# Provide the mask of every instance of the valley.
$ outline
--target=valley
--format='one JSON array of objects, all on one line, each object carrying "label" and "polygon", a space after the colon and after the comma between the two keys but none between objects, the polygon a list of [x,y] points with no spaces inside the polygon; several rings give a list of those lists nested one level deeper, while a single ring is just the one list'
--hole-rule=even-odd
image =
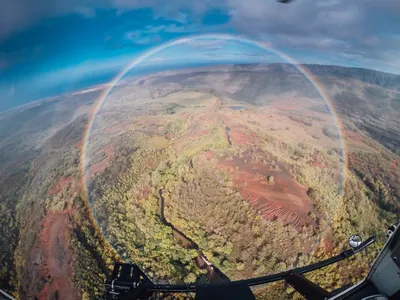
[{"label": "valley", "polygon": [[[103,87],[93,88],[89,92],[75,93],[0,114],[1,204],[1,236],[4,241],[1,251],[1,287],[22,299],[76,299],[96,299],[104,292],[103,283],[115,261],[136,262],[154,282],[171,283],[218,280],[219,271],[233,280],[265,275],[304,265],[334,255],[347,248],[347,237],[357,231],[363,236],[378,234],[379,242],[350,263],[358,266],[357,272],[347,273],[348,266],[341,264],[308,275],[330,290],[342,284],[355,282],[362,277],[383,243],[386,225],[396,221],[399,212],[400,160],[396,142],[400,135],[399,110],[392,106],[400,94],[394,77],[389,81],[380,79],[382,74],[355,76],[362,71],[329,66],[308,66],[325,89],[329,99],[323,99],[309,82],[289,65],[237,65],[206,67],[147,75],[139,79],[127,78],[114,88],[97,112],[87,140],[88,121]],[[257,289],[257,297],[264,300],[266,295],[282,295],[288,299],[296,299],[292,291],[281,283]]]}]

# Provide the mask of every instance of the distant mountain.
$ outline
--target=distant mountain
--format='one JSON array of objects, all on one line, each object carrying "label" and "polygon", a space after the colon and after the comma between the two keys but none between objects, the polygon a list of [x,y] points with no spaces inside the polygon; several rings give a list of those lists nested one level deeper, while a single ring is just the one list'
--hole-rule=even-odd
[{"label": "distant mountain", "polygon": [[342,78],[346,78],[357,79],[363,82],[380,86],[385,88],[394,89],[400,92],[400,75],[382,72],[368,69],[344,67],[328,65],[305,65],[312,73],[318,76],[333,76]]},{"label": "distant mountain", "polygon": [[[165,96],[183,89],[195,89],[201,91],[217,93],[219,96],[256,105],[264,105],[269,97],[280,97],[284,94],[306,97],[319,97],[316,90],[292,64],[232,64],[226,65],[205,66],[185,69],[164,71],[146,75],[133,79],[140,85],[154,85],[153,97]],[[329,95],[337,111],[342,118],[349,121],[391,150],[397,152],[400,147],[400,75],[391,74],[367,69],[342,67],[337,66],[305,64],[304,65],[318,80]],[[73,93],[55,97],[49,103],[40,101],[22,106],[0,113],[0,120],[4,121],[15,115],[18,119],[21,115],[17,113],[23,110],[23,114],[29,114],[37,109],[46,111],[46,104],[57,104],[58,110],[62,109],[68,112],[70,103],[75,108],[86,102],[85,98],[90,102],[97,98],[90,92],[83,91],[77,103],[71,103]],[[6,135],[10,130],[10,124],[4,127],[0,126],[0,137]],[[97,96],[101,91],[101,85],[94,91]],[[133,78],[125,78],[128,83]]]},{"label": "distant mountain", "polygon": [[[374,139],[393,151],[398,153],[400,146],[400,75],[386,73],[365,69],[323,65],[304,65],[317,79],[327,93],[341,119],[352,123],[359,129],[365,132]],[[140,84],[156,87],[157,95],[173,93],[183,89],[192,89],[213,92],[217,91],[220,97],[248,103],[255,105],[264,105],[272,98],[281,97],[285,95],[292,97],[320,97],[314,86],[291,64],[239,64],[237,65],[222,65],[161,72],[144,77],[140,80]]]},{"label": "distant mountain", "polygon": [[[346,78],[359,80],[365,83],[377,85],[381,87],[398,90],[400,90],[400,75],[382,72],[369,69],[351,67],[347,67],[331,65],[305,64],[301,65],[310,70],[311,73],[317,76],[328,76],[346,79]],[[163,72],[160,72],[169,74],[178,73],[180,74],[185,73],[191,73],[194,71],[200,72],[209,71],[219,71],[223,72],[232,71],[262,71],[294,73],[299,73],[294,66],[290,64],[280,63],[274,64],[236,64],[224,65],[208,66]]]},{"label": "distant mountain", "polygon": [[[331,65],[303,64],[302,65],[311,71],[311,73],[317,76],[332,76],[338,78],[347,78],[356,79],[366,83],[377,85],[381,87],[398,90],[400,90],[400,75],[382,72],[369,69],[349,67],[346,67]],[[234,65],[233,69],[244,71],[244,70],[251,71],[261,71],[266,70],[273,71],[296,72],[295,68],[289,64],[242,64],[238,65]]]}]

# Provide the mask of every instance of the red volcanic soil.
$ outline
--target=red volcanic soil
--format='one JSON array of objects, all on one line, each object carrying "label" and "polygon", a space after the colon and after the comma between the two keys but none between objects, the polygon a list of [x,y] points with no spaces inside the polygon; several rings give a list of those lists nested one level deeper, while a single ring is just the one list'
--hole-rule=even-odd
[{"label": "red volcanic soil", "polygon": [[105,159],[97,163],[90,166],[88,173],[88,177],[91,178],[94,174],[103,172],[107,167],[109,162],[111,159],[113,154],[113,150],[111,145],[110,145],[100,151],[105,154]]},{"label": "red volcanic soil", "polygon": [[[295,226],[299,226],[307,224],[315,224],[314,220],[307,214],[313,210],[311,200],[308,196],[306,187],[293,180],[285,165],[281,163],[276,164],[277,168],[273,169],[272,164],[266,164],[252,161],[245,154],[244,158],[235,157],[231,160],[221,160],[218,164],[219,167],[227,170],[233,177],[235,186],[240,192],[243,198],[249,202],[259,213],[269,220],[279,220],[286,224],[291,224]],[[268,176],[274,176],[273,182],[268,182]]]},{"label": "red volcanic soil", "polygon": [[155,163],[154,159],[150,158],[148,160],[147,158],[146,164],[149,169],[153,169],[155,167]]},{"label": "red volcanic soil", "polygon": [[76,180],[71,176],[67,176],[69,177],[60,177],[56,183],[49,189],[48,194],[51,195],[59,193],[63,191],[69,186],[71,186],[72,189],[76,189],[78,185]]},{"label": "red volcanic soil", "polygon": [[209,160],[213,157],[213,152],[211,150],[207,150],[205,153],[206,158]]},{"label": "red volcanic soil", "polygon": [[327,168],[327,165],[319,162],[317,161],[313,161],[315,162],[311,162],[311,165],[315,167],[322,168]]},{"label": "red volcanic soil", "polygon": [[250,143],[255,143],[256,139],[254,135],[250,132],[246,132],[246,130],[243,126],[227,116],[221,115],[220,118],[224,123],[224,125],[230,129],[229,131],[230,139],[232,144],[242,145]]},{"label": "red volcanic soil", "polygon": [[360,166],[364,166],[368,168],[368,169],[371,174],[378,173],[384,173],[384,171],[380,168],[376,167],[366,163],[366,162],[362,160],[355,155],[351,153],[349,154],[348,155],[348,160],[350,168],[352,168],[356,165]]},{"label": "red volcanic soil", "polygon": [[110,133],[119,132],[126,129],[131,123],[131,122],[124,121],[117,124],[109,127],[105,129],[106,134],[107,133]]},{"label": "red volcanic soil", "polygon": [[211,115],[206,115],[194,116],[193,119],[188,128],[184,138],[190,137],[196,139],[196,138],[200,138],[211,133],[211,132],[208,127],[215,117],[213,114],[209,114]]},{"label": "red volcanic soil", "polygon": [[390,163],[390,168],[392,169],[396,169],[400,164],[400,160],[392,160]]},{"label": "red volcanic soil", "polygon": [[136,189],[135,194],[135,195],[137,198],[138,199],[142,199],[144,202],[152,193],[152,188],[149,186],[145,187]]},{"label": "red volcanic soil", "polygon": [[251,140],[249,136],[247,135],[242,131],[238,129],[234,128],[233,129],[231,128],[230,134],[231,140],[233,144],[237,144],[242,145],[250,142]]},{"label": "red volcanic soil", "polygon": [[334,250],[334,246],[332,241],[333,241],[332,231],[329,229],[326,233],[322,240],[322,242],[325,248],[326,252],[330,253]]},{"label": "red volcanic soil", "polygon": [[77,149],[81,149],[83,145],[84,142],[83,139],[81,140],[75,144],[75,148]]},{"label": "red volcanic soil", "polygon": [[363,142],[365,140],[363,136],[359,133],[352,131],[345,131],[345,135],[346,137],[351,139],[355,141]]},{"label": "red volcanic soil", "polygon": [[42,220],[42,229],[40,232],[39,237],[36,243],[37,244],[36,251],[40,251],[42,259],[40,266],[39,274],[46,282],[39,292],[34,299],[81,299],[80,295],[76,288],[70,281],[73,277],[73,269],[72,265],[73,259],[73,253],[68,244],[70,232],[68,227],[69,221],[69,210],[63,210],[65,211],[51,212]]},{"label": "red volcanic soil", "polygon": [[318,151],[315,151],[314,156],[313,154],[313,159],[310,163],[310,165],[315,167],[322,168],[326,168],[328,167],[326,163],[320,162],[318,159],[318,153],[319,155]]}]

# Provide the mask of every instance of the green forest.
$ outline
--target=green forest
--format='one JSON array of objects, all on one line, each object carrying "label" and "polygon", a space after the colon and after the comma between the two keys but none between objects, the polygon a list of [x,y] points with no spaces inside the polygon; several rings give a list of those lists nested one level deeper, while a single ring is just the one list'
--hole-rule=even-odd
[{"label": "green forest", "polygon": [[[104,293],[104,281],[111,273],[114,262],[130,262],[139,265],[153,281],[164,283],[206,281],[207,271],[198,267],[195,258],[202,254],[232,280],[265,275],[312,263],[337,254],[348,247],[347,240],[351,234],[358,233],[364,238],[377,233],[378,242],[349,260],[306,275],[330,291],[349,283],[355,283],[366,275],[369,266],[383,245],[385,230],[389,224],[396,223],[399,210],[399,168],[392,164],[398,157],[380,146],[379,151],[349,150],[343,159],[343,149],[316,146],[304,141],[293,141],[274,131],[260,130],[258,122],[249,122],[236,116],[239,121],[229,123],[231,115],[219,108],[210,109],[200,102],[189,108],[175,102],[161,105],[156,115],[139,112],[129,128],[114,133],[100,132],[103,139],[93,147],[96,155],[85,171],[88,185],[86,195],[81,170],[81,149],[75,145],[80,141],[82,128],[75,126],[63,130],[49,148],[28,152],[17,167],[9,166],[0,178],[0,231],[1,287],[21,299],[38,293],[52,280],[44,275],[41,268],[43,248],[47,246],[40,234],[46,227],[46,218],[56,212],[61,212],[67,221],[68,249],[71,253],[73,270],[68,280],[79,292],[83,299],[99,299]],[[306,189],[306,195],[313,202],[307,213],[307,222],[293,224],[278,217],[268,219],[244,197],[241,188],[251,183],[244,180],[238,184],[236,174],[244,175],[242,165],[269,165],[271,172],[268,176],[254,172],[254,176],[268,182],[268,189],[278,185],[280,179],[271,174],[287,171],[295,181]],[[293,289],[282,282],[254,289],[257,298],[300,299]],[[307,128],[314,128],[319,120],[292,114],[287,118]],[[337,141],[337,134],[332,128],[323,126],[319,129],[325,137]],[[95,164],[105,166],[99,173],[90,172]],[[35,285],[27,279],[36,276],[42,280]],[[203,113],[195,117],[191,114],[193,109],[201,109]],[[61,179],[67,182],[66,186],[57,187]],[[339,171],[347,159],[344,175]],[[65,139],[72,137],[72,142],[60,144]]]}]

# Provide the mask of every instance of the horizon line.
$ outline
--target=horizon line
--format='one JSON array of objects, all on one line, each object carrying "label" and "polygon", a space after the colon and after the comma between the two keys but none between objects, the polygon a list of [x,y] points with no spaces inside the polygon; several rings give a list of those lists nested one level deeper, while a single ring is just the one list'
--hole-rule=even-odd
[{"label": "horizon line", "polygon": [[[101,89],[110,84],[112,80],[105,81],[101,81],[97,83],[80,88],[76,89],[71,89],[70,91],[57,94],[53,94],[34,99],[22,104],[10,107],[0,111],[0,117],[3,117],[3,114],[9,113],[15,110],[26,108],[30,105],[35,105],[33,104],[41,105],[40,101],[41,102],[56,100],[56,98],[66,97],[67,96],[76,93],[83,92],[89,89],[97,88]],[[183,65],[175,65],[177,68],[173,71],[196,69],[211,67],[214,67],[234,65],[288,65],[293,66],[293,64],[286,62],[272,62],[262,63],[258,62],[238,63],[226,62],[228,63],[204,63],[204,66],[200,63],[196,64],[194,63],[186,67]],[[362,67],[358,67],[339,65],[319,63],[301,63],[301,62],[297,65],[306,66],[304,67],[311,66],[336,67],[346,69],[354,69],[374,72],[393,76],[400,77],[400,73],[398,74]],[[128,76],[129,78],[138,77],[138,78],[146,76],[159,74],[168,71],[170,71],[169,67],[172,67],[172,65],[167,65],[165,69],[147,73],[143,74],[139,74]],[[321,76],[315,74],[313,76]],[[147,68],[148,71],[151,68]],[[311,69],[309,71],[313,73]]]}]

